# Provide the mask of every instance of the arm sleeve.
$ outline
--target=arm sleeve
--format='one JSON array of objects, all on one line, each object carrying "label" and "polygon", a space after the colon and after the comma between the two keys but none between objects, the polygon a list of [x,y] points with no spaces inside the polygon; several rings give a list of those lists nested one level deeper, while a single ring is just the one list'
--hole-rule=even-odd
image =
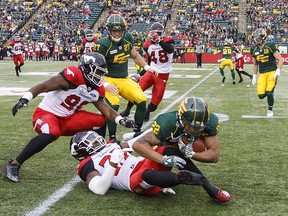
[{"label": "arm sleeve", "polygon": [[102,176],[96,176],[91,179],[88,185],[88,188],[94,193],[98,195],[105,195],[106,193],[109,189],[112,183],[113,178],[115,173],[116,168],[115,168],[110,165],[109,165]]},{"label": "arm sleeve", "polygon": [[159,44],[163,49],[163,50],[168,52],[169,53],[173,53],[174,51],[174,46],[166,42],[160,41]]}]

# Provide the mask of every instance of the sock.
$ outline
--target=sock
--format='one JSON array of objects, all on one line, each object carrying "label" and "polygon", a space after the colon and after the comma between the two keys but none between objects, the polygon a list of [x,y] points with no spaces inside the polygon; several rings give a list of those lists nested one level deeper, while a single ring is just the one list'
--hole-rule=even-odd
[{"label": "sock", "polygon": [[145,116],[146,108],[146,101],[145,101],[143,102],[142,102],[138,104],[137,105],[136,111],[134,116],[135,120],[135,123],[139,129],[140,128],[142,127]]},{"label": "sock", "polygon": [[176,174],[169,171],[164,171],[150,170],[146,170],[142,175],[143,180],[148,184],[158,186],[163,188],[172,187],[180,184],[178,180],[177,179]]},{"label": "sock", "polygon": [[54,135],[50,134],[39,134],[39,135],[31,139],[30,141],[22,151],[16,159],[17,160],[19,164],[21,164],[27,160],[29,158],[35,154],[41,151],[49,144],[57,139]]}]

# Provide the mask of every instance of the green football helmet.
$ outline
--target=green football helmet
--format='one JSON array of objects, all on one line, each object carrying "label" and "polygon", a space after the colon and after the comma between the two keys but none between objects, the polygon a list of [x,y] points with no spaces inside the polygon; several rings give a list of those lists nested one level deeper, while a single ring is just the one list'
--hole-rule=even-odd
[{"label": "green football helmet", "polygon": [[266,29],[258,28],[260,29],[256,29],[252,34],[253,39],[257,45],[260,45],[266,42],[267,34],[265,30]]},{"label": "green football helmet", "polygon": [[[121,15],[117,14],[113,14],[108,18],[106,26],[107,25],[109,37],[112,42],[116,42],[116,43],[120,42],[123,37],[124,37],[126,30],[126,28],[127,24],[125,20]],[[122,31],[121,35],[119,36],[112,35],[112,31],[114,30],[115,31]]]},{"label": "green football helmet", "polygon": [[203,131],[208,123],[210,119],[210,110],[207,104],[203,99],[196,97],[187,97],[189,98],[185,98],[183,102],[179,105],[178,110],[178,126],[186,133],[194,136],[197,135]]}]

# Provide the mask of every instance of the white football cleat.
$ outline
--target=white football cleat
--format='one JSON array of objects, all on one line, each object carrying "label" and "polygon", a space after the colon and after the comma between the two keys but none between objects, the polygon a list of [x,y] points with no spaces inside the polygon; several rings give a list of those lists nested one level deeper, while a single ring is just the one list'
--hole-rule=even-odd
[{"label": "white football cleat", "polygon": [[272,118],[273,116],[273,111],[272,110],[268,110],[267,112],[267,116],[268,118]]},{"label": "white football cleat", "polygon": [[131,138],[135,138],[133,137],[135,133],[136,132],[131,132],[123,134],[122,139],[123,141],[127,141],[133,139]]},{"label": "white football cleat", "polygon": [[175,195],[177,193],[171,188],[161,188],[161,191],[165,194]]}]

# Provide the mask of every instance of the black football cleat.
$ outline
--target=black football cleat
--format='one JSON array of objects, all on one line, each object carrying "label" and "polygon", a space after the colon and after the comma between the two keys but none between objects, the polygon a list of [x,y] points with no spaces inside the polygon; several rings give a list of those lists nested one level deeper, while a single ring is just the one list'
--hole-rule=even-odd
[{"label": "black football cleat", "polygon": [[8,179],[14,182],[19,182],[19,173],[20,165],[16,164],[13,164],[10,162],[14,161],[12,159],[8,161],[6,167],[6,175]]}]

